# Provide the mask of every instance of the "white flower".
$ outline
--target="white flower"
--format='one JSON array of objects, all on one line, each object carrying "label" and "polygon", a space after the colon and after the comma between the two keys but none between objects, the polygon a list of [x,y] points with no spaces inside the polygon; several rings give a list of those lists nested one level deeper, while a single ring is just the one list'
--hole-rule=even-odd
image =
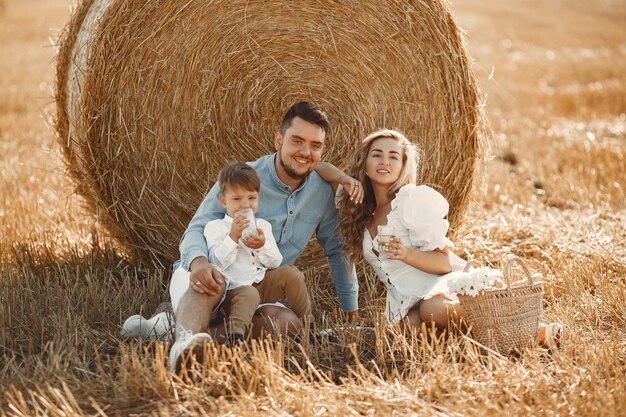
[{"label": "white flower", "polygon": [[449,290],[453,293],[474,296],[478,295],[480,291],[493,288],[500,288],[504,286],[502,279],[503,276],[501,271],[485,267],[473,268],[467,272],[461,271],[449,273],[446,280]]}]

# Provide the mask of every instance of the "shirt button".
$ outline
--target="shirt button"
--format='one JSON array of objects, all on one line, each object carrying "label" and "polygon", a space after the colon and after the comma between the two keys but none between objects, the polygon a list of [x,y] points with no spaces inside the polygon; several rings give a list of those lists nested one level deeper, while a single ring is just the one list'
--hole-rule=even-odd
[{"label": "shirt button", "polygon": [[293,214],[293,211],[289,211],[289,214]]}]

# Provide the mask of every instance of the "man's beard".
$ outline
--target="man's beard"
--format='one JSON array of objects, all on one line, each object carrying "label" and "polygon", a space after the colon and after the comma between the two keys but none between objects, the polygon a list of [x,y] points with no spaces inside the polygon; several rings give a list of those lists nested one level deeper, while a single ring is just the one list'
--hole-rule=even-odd
[{"label": "man's beard", "polygon": [[296,172],[293,168],[289,167],[284,161],[279,151],[278,156],[280,165],[282,166],[286,174],[290,177],[297,180],[301,180],[307,177],[313,170],[314,169],[311,169],[304,174],[300,174]]}]

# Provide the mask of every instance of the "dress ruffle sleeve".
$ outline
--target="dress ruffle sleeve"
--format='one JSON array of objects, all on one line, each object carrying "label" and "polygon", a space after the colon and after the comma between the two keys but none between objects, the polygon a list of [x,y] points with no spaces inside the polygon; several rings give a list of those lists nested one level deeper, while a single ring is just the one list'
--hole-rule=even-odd
[{"label": "dress ruffle sleeve", "polygon": [[453,243],[446,237],[449,227],[449,223],[446,218],[449,210],[449,204],[445,198],[435,190],[425,185],[417,186],[409,183],[401,188],[392,203],[392,211],[397,213],[397,219],[409,232],[409,238],[412,245],[421,251],[431,251],[437,248],[453,247]]}]

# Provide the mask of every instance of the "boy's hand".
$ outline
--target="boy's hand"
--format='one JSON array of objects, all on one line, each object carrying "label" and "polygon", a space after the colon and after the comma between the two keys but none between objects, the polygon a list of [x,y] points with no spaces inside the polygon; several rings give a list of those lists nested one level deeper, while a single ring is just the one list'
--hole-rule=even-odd
[{"label": "boy's hand", "polygon": [[259,249],[263,247],[265,243],[266,240],[263,232],[261,228],[257,228],[257,236],[251,235],[247,236],[243,239],[243,243],[248,247],[252,249]]},{"label": "boy's hand", "polygon": [[342,177],[341,183],[345,192],[347,192],[350,197],[350,200],[357,204],[361,204],[363,200],[364,196],[364,189],[362,183],[346,174]]},{"label": "boy's hand", "polygon": [[236,213],[232,223],[231,228],[229,235],[234,242],[238,242],[242,235],[243,230],[249,225],[249,220],[244,216]]}]

